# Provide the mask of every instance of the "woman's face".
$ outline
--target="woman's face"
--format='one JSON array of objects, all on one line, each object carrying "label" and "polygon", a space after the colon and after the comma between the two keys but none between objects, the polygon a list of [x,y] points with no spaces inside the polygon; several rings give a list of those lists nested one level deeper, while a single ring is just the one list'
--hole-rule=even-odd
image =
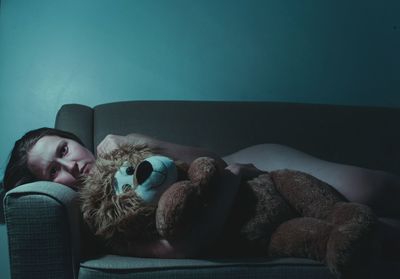
[{"label": "woman's face", "polygon": [[74,188],[79,187],[80,178],[85,174],[89,173],[94,164],[95,160],[94,156],[90,151],[74,140],[55,136],[44,136],[33,146],[28,154],[28,167],[31,171],[38,179],[56,182]]}]

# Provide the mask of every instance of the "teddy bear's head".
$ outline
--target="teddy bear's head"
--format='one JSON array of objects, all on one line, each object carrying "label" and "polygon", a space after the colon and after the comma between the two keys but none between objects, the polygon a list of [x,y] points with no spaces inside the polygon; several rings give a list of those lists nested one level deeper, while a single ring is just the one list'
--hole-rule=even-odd
[{"label": "teddy bear's head", "polygon": [[166,157],[155,155],[154,151],[144,145],[126,145],[98,158],[91,172],[86,178],[80,193],[82,202],[81,207],[84,219],[93,233],[106,241],[115,241],[116,238],[122,241],[130,239],[141,240],[154,238],[157,234],[154,216],[158,200],[164,191],[181,176],[183,164]]},{"label": "teddy bear's head", "polygon": [[127,192],[134,191],[144,202],[154,204],[158,201],[163,192],[173,183],[177,181],[177,169],[174,161],[167,157],[158,155],[154,155],[145,159],[136,165],[133,164],[129,161],[125,161],[117,170],[114,175],[113,187],[116,195],[122,195]]}]

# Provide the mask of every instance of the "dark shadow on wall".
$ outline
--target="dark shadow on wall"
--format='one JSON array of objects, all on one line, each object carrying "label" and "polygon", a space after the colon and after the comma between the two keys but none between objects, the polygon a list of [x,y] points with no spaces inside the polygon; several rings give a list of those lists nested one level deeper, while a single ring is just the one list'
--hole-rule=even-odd
[{"label": "dark shadow on wall", "polygon": [[5,222],[4,212],[3,201],[4,197],[6,193],[7,192],[3,189],[3,185],[1,182],[0,187],[0,224],[4,224]]}]

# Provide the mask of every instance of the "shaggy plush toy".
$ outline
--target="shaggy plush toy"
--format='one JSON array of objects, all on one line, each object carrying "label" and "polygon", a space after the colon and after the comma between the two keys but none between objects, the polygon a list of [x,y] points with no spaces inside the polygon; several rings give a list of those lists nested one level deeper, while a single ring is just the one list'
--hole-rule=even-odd
[{"label": "shaggy plush toy", "polygon": [[[225,251],[225,255],[287,257],[302,257],[314,259],[325,263],[333,272],[344,272],[370,252],[370,242],[377,219],[367,206],[348,202],[329,185],[305,173],[288,170],[281,170],[263,174],[251,180],[242,183],[231,213],[218,246],[218,251]],[[124,255],[135,255],[135,244],[145,241],[161,238],[172,240],[179,238],[190,232],[193,223],[207,204],[219,182],[220,174],[214,160],[206,157],[198,158],[189,166],[166,157],[156,155],[157,151],[151,150],[143,145],[127,145],[98,159],[81,192],[83,217],[93,233],[102,239],[111,252]]]}]

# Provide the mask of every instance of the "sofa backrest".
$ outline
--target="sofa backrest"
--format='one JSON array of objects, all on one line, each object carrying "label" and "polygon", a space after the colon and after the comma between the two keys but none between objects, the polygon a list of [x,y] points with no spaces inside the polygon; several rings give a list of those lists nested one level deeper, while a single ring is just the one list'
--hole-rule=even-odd
[{"label": "sofa backrest", "polygon": [[98,105],[93,108],[76,104],[69,104],[61,107],[56,117],[56,127],[76,133],[91,150],[108,134],[117,134],[142,133],[172,142],[209,148],[222,155],[226,155],[246,146],[262,143],[277,143],[287,145],[323,159],[393,172],[400,175],[400,131],[399,126],[400,108],[365,107],[310,104],[263,102],[187,101],[127,101]]}]

